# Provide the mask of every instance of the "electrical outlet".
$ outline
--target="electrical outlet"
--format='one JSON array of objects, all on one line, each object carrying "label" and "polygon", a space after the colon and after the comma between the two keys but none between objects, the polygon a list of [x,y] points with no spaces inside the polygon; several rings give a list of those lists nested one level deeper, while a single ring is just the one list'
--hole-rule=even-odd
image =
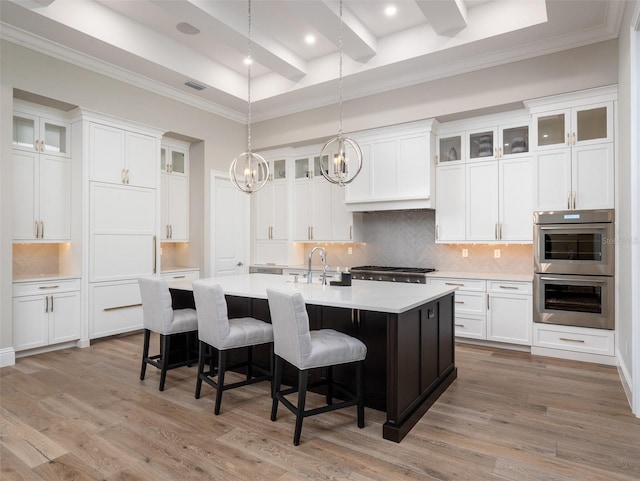
[{"label": "electrical outlet", "polygon": [[352,255],[352,247],[348,247],[347,253],[348,255]]},{"label": "electrical outlet", "polygon": [[499,258],[501,257],[501,253],[500,249],[494,249],[494,258]]},{"label": "electrical outlet", "polygon": [[468,249],[464,248],[466,249],[462,249],[462,257],[468,257]]}]

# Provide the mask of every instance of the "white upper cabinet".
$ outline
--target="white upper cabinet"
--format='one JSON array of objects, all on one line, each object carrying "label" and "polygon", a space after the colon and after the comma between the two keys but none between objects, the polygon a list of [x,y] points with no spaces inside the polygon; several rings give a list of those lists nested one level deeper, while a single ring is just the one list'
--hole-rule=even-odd
[{"label": "white upper cabinet", "polygon": [[45,242],[58,241],[69,241],[71,236],[71,166],[69,138],[70,124],[62,120],[53,120],[53,115],[47,112],[49,117],[37,116],[37,110],[18,104],[24,110],[15,110],[13,121],[13,151],[12,155],[13,197],[13,224],[12,235],[14,240],[23,242],[41,241]]},{"label": "white upper cabinet", "polygon": [[358,211],[388,210],[406,208],[428,208],[433,206],[431,198],[433,191],[434,176],[432,160],[435,154],[435,136],[432,131],[435,121],[425,120],[357,133],[352,136],[360,145],[363,153],[363,166],[359,175],[347,186],[345,202],[349,210]]},{"label": "white upper cabinet", "polygon": [[[305,156],[297,154],[294,160],[294,170],[292,210],[292,241],[330,241],[332,234],[332,210],[331,206],[332,196],[331,183],[325,179],[322,173],[322,166],[328,166],[329,155],[325,155],[323,160],[319,155],[309,154]],[[316,151],[320,153],[320,148]]]},{"label": "white upper cabinet", "polygon": [[614,165],[614,112],[618,90],[614,87],[604,87],[530,102],[533,120],[535,196],[534,205],[537,210],[562,210],[614,208]]},{"label": "white upper cabinet", "polygon": [[54,156],[70,157],[70,123],[62,119],[58,119],[46,113],[41,113],[20,103],[16,103],[16,109],[13,116],[13,149],[42,153]]},{"label": "white upper cabinet", "polygon": [[188,177],[189,159],[189,145],[172,140],[171,143],[162,143],[160,161],[161,174],[160,185],[161,207],[161,241],[185,242],[189,241],[189,181]]},{"label": "white upper cabinet", "polygon": [[436,171],[436,242],[514,242],[527,243],[532,242],[533,182],[531,172],[531,155],[529,151],[529,115],[522,111],[493,115],[441,124],[438,137],[439,161]]},{"label": "white upper cabinet", "polygon": [[90,180],[143,187],[156,188],[157,165],[159,164],[160,146],[156,137],[136,132],[127,131],[119,128],[92,122],[90,128]]}]

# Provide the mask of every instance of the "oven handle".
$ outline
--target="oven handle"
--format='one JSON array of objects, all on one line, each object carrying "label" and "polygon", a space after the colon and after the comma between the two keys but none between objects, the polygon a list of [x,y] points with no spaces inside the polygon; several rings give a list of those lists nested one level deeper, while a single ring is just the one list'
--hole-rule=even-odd
[{"label": "oven handle", "polygon": [[[551,276],[547,276],[539,275],[539,279],[543,281],[561,281],[582,282],[590,284],[606,284],[607,280],[612,279],[612,276],[594,276],[590,275],[584,276],[571,274],[573,275]],[[597,277],[603,277],[607,279],[601,280],[593,279]]]},{"label": "oven handle", "polygon": [[541,230],[565,230],[570,229],[574,230],[581,229],[606,229],[612,224],[610,223],[582,224],[570,224],[536,224],[537,228]]}]

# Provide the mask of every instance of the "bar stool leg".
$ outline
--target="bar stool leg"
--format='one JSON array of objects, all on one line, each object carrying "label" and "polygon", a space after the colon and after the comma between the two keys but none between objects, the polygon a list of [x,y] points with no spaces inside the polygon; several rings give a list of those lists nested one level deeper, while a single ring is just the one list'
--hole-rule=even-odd
[{"label": "bar stool leg", "polygon": [[204,370],[205,360],[208,349],[207,344],[201,341],[199,343],[198,372],[197,373],[196,389],[195,394],[195,399],[199,399],[201,394],[202,381],[202,377],[204,374]]},{"label": "bar stool leg", "polygon": [[218,378],[216,394],[216,398],[214,412],[215,415],[219,415],[220,411],[221,401],[223,391],[224,381],[226,366],[226,350],[219,350],[218,361]]},{"label": "bar stool leg", "polygon": [[144,380],[146,372],[147,361],[149,354],[150,335],[151,333],[149,329],[145,329],[144,336],[143,353],[142,358],[142,362],[140,376],[140,380]]},{"label": "bar stool leg", "polygon": [[357,407],[357,424],[359,428],[364,428],[364,361],[357,362],[356,377],[356,394],[358,402]]},{"label": "bar stool leg", "polygon": [[294,445],[299,445],[306,401],[306,397],[308,374],[308,370],[300,370],[299,373],[298,398],[298,403],[296,415],[296,420],[294,436]]},{"label": "bar stool leg", "polygon": [[328,405],[332,405],[333,395],[333,366],[329,366],[326,368],[327,372],[326,376],[327,380],[327,385],[326,404]]},{"label": "bar stool leg", "polygon": [[162,391],[164,390],[165,380],[166,380],[167,368],[169,364],[170,340],[171,335],[163,335],[161,342],[161,355],[162,359],[161,370],[161,374],[159,390]]},{"label": "bar stool leg", "polygon": [[278,405],[278,397],[280,392],[281,384],[282,370],[282,366],[283,360],[279,356],[275,355],[274,366],[273,395],[271,415],[271,421],[276,421]]}]

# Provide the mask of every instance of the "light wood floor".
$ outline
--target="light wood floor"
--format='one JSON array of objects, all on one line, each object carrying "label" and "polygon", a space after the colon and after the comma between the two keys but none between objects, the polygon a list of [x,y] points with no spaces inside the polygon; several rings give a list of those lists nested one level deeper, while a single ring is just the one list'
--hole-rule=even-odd
[{"label": "light wood floor", "polygon": [[380,438],[385,414],[367,409],[365,429],[356,428],[355,407],[305,419],[300,447],[292,444],[293,416],[281,406],[277,423],[269,420],[270,401],[266,382],[224,393],[221,415],[213,416],[213,390],[204,384],[202,399],[194,400],[195,366],[169,371],[165,392],[158,392],[159,371],[149,366],[145,382],[138,380],[142,337],[138,334],[97,343],[86,349],[72,349],[19,359],[15,366],[0,369],[0,477],[3,481],[16,480],[102,479],[107,480],[272,480],[289,481],[322,479],[341,480],[432,480],[603,481],[640,479],[640,420],[632,416],[615,368],[532,356],[522,353],[458,345],[455,355],[460,376],[399,445]]}]

